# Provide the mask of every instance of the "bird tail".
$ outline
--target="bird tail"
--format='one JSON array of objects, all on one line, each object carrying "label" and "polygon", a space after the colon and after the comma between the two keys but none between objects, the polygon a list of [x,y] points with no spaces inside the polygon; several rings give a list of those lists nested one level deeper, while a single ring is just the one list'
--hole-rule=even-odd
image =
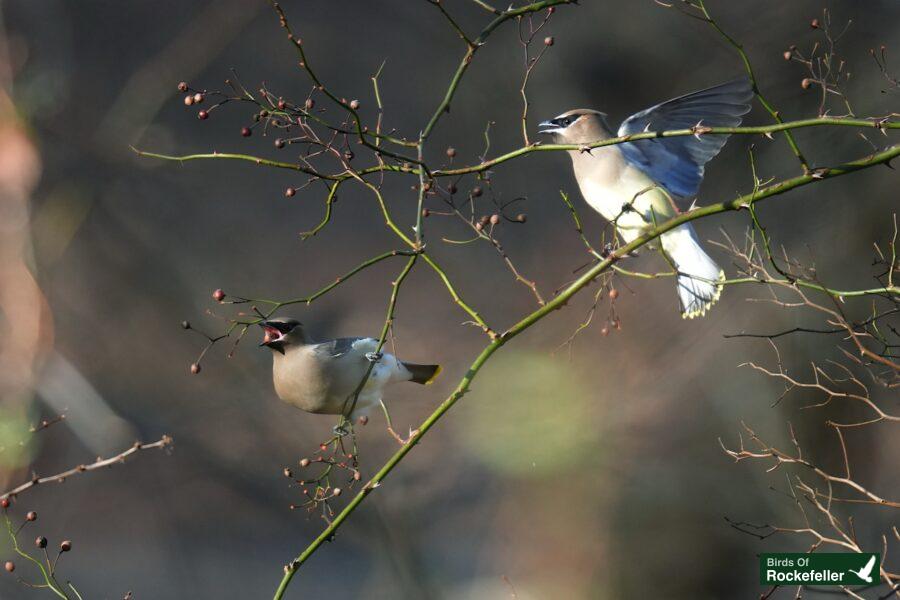
[{"label": "bird tail", "polygon": [[708,309],[719,299],[722,289],[721,281],[725,279],[724,271],[706,253],[700,245],[693,227],[689,224],[685,224],[662,236],[661,242],[664,250],[674,264],[677,271],[677,289],[682,317],[692,319],[699,316],[704,316]]},{"label": "bird tail", "polygon": [[435,380],[442,370],[441,365],[423,365],[403,362],[403,366],[410,372],[411,376],[410,381],[425,385],[429,385]]}]

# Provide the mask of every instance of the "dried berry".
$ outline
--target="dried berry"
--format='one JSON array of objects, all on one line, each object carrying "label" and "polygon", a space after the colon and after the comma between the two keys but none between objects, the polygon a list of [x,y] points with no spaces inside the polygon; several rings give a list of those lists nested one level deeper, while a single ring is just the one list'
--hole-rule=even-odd
[{"label": "dried berry", "polygon": [[183,81],[178,84],[178,88],[177,88],[179,92],[186,92],[188,88],[188,84]]},{"label": "dried berry", "polygon": [[471,195],[474,197],[479,197],[482,195],[483,191],[481,187],[475,186],[471,191]]},{"label": "dried berry", "polygon": [[500,221],[500,216],[497,214],[492,214],[490,218],[490,223],[493,225],[497,225]]},{"label": "dried berry", "polygon": [[809,78],[805,78],[801,81],[801,85],[802,89],[806,90],[807,89],[812,85],[813,81],[813,80]]},{"label": "dried berry", "polygon": [[783,59],[787,61],[791,59],[792,55],[791,51],[787,50],[783,52]]},{"label": "dried berry", "polygon": [[285,196],[288,197],[292,197],[294,196],[296,192],[295,188],[291,187],[287,187],[285,191]]},{"label": "dried berry", "polygon": [[342,492],[342,489],[338,487],[334,487],[336,488],[333,488],[333,496],[340,496]]},{"label": "dried berry", "polygon": [[191,329],[191,324],[187,321],[186,320],[181,322],[181,327],[186,330]]},{"label": "dried berry", "polygon": [[186,106],[190,106],[194,104],[193,97],[189,95],[184,98],[184,103]]},{"label": "dried berry", "polygon": [[358,110],[360,106],[360,102],[357,100],[352,100],[349,104],[350,108],[353,110]]},{"label": "dried berry", "polygon": [[277,104],[279,110],[283,110],[286,108],[286,104],[284,100],[280,98]]},{"label": "dried berry", "polygon": [[610,290],[609,295],[609,296],[611,300],[615,300],[618,298],[619,294],[618,290],[614,288]]},{"label": "dried berry", "polygon": [[310,466],[309,465],[311,461],[307,458],[304,458],[299,461],[299,465],[304,468],[308,466]]},{"label": "dried berry", "polygon": [[5,568],[7,572],[11,573],[15,571],[15,566],[14,562],[8,560],[5,564]]},{"label": "dried berry", "polygon": [[201,369],[201,367],[199,363],[192,363],[190,367],[190,372],[195,375],[200,373]]},{"label": "dried berry", "polygon": [[35,543],[36,547],[41,548],[46,548],[48,543],[48,541],[46,537],[41,536],[36,538]]},{"label": "dried berry", "polygon": [[60,551],[63,552],[69,552],[72,548],[72,542],[68,540],[66,540],[60,543]]},{"label": "dried berry", "polygon": [[455,157],[457,152],[456,152],[455,148],[451,147],[448,147],[446,151],[446,155],[450,158],[451,158]]},{"label": "dried berry", "polygon": [[226,296],[225,292],[221,289],[217,289],[212,293],[212,298],[217,301],[220,302],[224,300]]},{"label": "dried berry", "polygon": [[455,184],[452,183],[448,184],[447,189],[448,193],[452,195],[456,193],[457,191],[457,187]]},{"label": "dried berry", "polygon": [[814,18],[810,23],[810,27],[813,29],[818,29],[820,24],[818,19]]},{"label": "dried berry", "polygon": [[36,521],[37,517],[37,513],[35,511],[31,511],[26,514],[26,520],[30,522],[32,522]]},{"label": "dried berry", "polygon": [[523,213],[522,214],[518,214],[516,217],[516,221],[520,223],[525,223],[527,220],[527,215]]},{"label": "dried berry", "polygon": [[193,97],[193,102],[196,104],[202,103],[205,99],[204,95],[200,93],[196,93]]},{"label": "dried berry", "polygon": [[551,36],[545,37],[544,44],[546,47],[553,46],[554,42],[554,38]]},{"label": "dried berry", "polygon": [[308,98],[305,102],[304,106],[306,110],[310,110],[314,108],[315,104],[315,102],[312,98]]}]

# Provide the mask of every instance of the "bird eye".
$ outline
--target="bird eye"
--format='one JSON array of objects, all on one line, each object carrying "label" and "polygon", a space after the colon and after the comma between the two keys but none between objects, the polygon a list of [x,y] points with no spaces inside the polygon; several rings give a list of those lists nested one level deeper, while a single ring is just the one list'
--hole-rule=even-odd
[{"label": "bird eye", "polygon": [[565,128],[566,127],[571,124],[571,118],[567,117],[562,120],[562,124]]}]

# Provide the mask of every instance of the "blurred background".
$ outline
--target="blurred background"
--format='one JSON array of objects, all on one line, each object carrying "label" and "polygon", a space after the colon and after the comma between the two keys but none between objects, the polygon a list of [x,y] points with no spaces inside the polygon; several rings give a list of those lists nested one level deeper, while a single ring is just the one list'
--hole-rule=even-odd
[{"label": "blurred background", "polygon": [[[285,299],[309,294],[370,256],[398,247],[370,194],[353,185],[342,189],[333,222],[314,239],[299,240],[323,215],[324,191],[316,186],[285,199],[284,188],[305,182],[295,174],[212,160],[179,164],[137,157],[128,146],[175,154],[218,150],[278,157],[270,136],[240,137],[252,114],[247,106],[226,106],[201,123],[175,90],[179,81],[216,90],[235,71],[245,85],[303,101],[311,87],[265,2],[29,2],[0,2],[0,480],[2,489],[168,434],[175,438],[174,451],[141,453],[126,465],[29,490],[10,509],[15,521],[32,508],[41,516],[25,533],[75,542],[59,569],[88,598],[230,598],[269,597],[288,562],[324,527],[318,515],[288,509],[301,498],[282,474],[329,435],[334,419],[305,414],[277,401],[271,383],[271,358],[252,330],[231,359],[227,342],[213,347],[197,377],[188,372],[205,340],[179,326],[183,318],[213,334],[235,313],[209,298],[213,289],[250,297]],[[740,365],[750,360],[774,367],[774,354],[765,340],[723,338],[740,331],[768,333],[800,325],[823,326],[818,316],[746,301],[767,295],[764,289],[731,287],[706,319],[681,321],[672,281],[616,280],[621,329],[601,337],[607,304],[569,348],[560,348],[591,308],[591,290],[499,352],[461,401],[296,577],[287,597],[378,598],[733,598],[759,595],[757,552],[806,551],[811,540],[777,536],[762,542],[729,527],[724,518],[799,527],[795,504],[769,487],[785,488],[784,472],[765,473],[762,464],[732,463],[717,440],[736,446],[742,420],[779,448],[789,449],[788,420],[811,458],[839,467],[837,441],[823,421],[850,413],[839,406],[801,411],[816,395],[795,393],[777,404],[782,385]],[[601,109],[616,123],[651,104],[740,75],[742,63],[710,27],[649,0],[589,3],[560,9],[545,30],[555,41],[529,80],[530,127],[575,105]],[[425,2],[287,2],[283,3],[318,72],[338,94],[362,100],[364,117],[375,116],[370,77],[385,60],[380,82],[387,126],[414,137],[441,98],[465,48],[434,7]],[[867,51],[872,47],[900,48],[900,3],[887,1],[710,2],[708,8],[748,50],[765,93],[788,120],[816,115],[819,97],[801,88],[805,68],[781,57],[792,43],[806,53],[822,35],[808,25],[828,8],[836,32],[853,20],[837,48],[852,76],[844,88],[857,115],[897,113],[898,100]],[[872,242],[887,243],[898,198],[896,173],[880,168],[799,190],[761,207],[760,214],[778,246],[817,268],[820,280],[841,289],[872,287]],[[605,225],[579,197],[566,155],[542,153],[508,163],[491,175],[493,194],[527,214],[527,224],[503,224],[497,234],[517,267],[549,296],[587,259],[558,191],[570,192],[594,241]],[[408,361],[444,363],[445,371],[434,386],[395,386],[388,399],[399,430],[416,426],[445,398],[486,342],[423,264],[401,289],[393,349]],[[509,23],[481,50],[429,147],[435,165],[453,145],[459,165],[478,161],[489,121],[491,155],[520,146],[522,47]],[[534,299],[487,244],[451,245],[438,240],[469,236],[459,222],[434,218],[429,246],[469,301],[499,330],[535,308]],[[287,309],[319,336],[378,335],[398,262],[385,261],[311,305]],[[747,148],[754,143],[761,178],[793,176],[799,169],[784,140],[734,138],[708,168],[699,203],[719,201],[751,189]],[[846,433],[856,477],[882,496],[898,496],[898,440],[885,425]],[[833,128],[797,132],[798,140],[814,165],[836,164],[898,138]],[[843,358],[831,337],[798,334],[777,341],[787,369],[805,377],[811,363]],[[378,414],[359,435],[365,477],[397,448]],[[411,179],[393,176],[384,189],[405,229],[416,216]],[[889,513],[859,510],[855,526],[862,545],[879,550]],[[703,239],[741,238],[747,215],[729,214],[697,224]],[[444,2],[466,31],[477,32],[491,17],[472,2]],[[0,577],[0,598],[27,598],[43,594]],[[649,251],[632,265],[651,272],[666,266]],[[66,421],[31,435],[29,426],[63,413]],[[865,300],[846,305],[849,316],[866,314]],[[757,105],[747,123],[769,122]],[[876,398],[896,408],[897,396]],[[0,557],[13,555],[3,538]]]}]

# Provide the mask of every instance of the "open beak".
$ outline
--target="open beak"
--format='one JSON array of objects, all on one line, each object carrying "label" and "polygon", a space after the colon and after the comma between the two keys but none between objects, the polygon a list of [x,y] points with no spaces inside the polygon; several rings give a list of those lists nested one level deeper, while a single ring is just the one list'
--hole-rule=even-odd
[{"label": "open beak", "polygon": [[282,340],[285,336],[274,324],[268,321],[262,321],[258,323],[263,329],[264,333],[263,339],[259,346],[267,346],[275,342]]},{"label": "open beak", "polygon": [[553,120],[544,121],[538,124],[539,129],[538,132],[540,134],[552,134],[557,133],[563,130]]}]

